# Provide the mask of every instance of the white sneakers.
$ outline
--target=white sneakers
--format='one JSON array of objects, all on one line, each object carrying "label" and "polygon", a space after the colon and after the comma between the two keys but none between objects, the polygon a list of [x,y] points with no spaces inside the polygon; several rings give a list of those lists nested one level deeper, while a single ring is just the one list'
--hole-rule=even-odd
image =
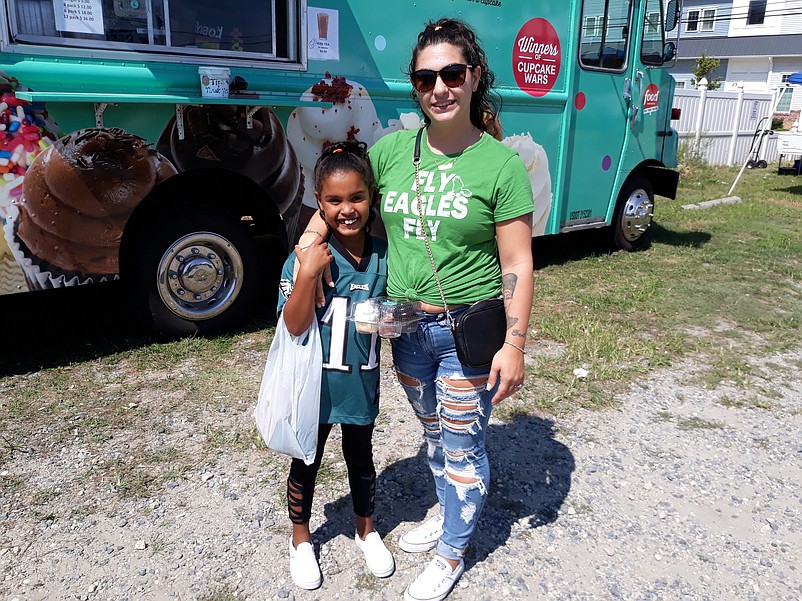
[{"label": "white sneakers", "polygon": [[444,517],[438,514],[405,534],[399,540],[399,546],[406,552],[412,553],[425,552],[434,548],[443,533],[443,527]]},{"label": "white sneakers", "polygon": [[299,587],[304,589],[311,590],[318,588],[322,582],[322,575],[316,559],[313,547],[310,542],[303,542],[299,544],[297,548],[293,545],[293,539],[291,535],[289,541],[290,565],[290,571],[293,582]]},{"label": "white sneakers", "polygon": [[464,571],[464,562],[462,558],[456,568],[452,568],[442,557],[435,556],[426,568],[405,591],[404,597],[406,601],[441,601],[447,597]]},{"label": "white sneakers", "polygon": [[[291,535],[289,540],[290,570],[291,578],[297,587],[310,590],[316,589],[322,585],[322,575],[312,545],[307,542],[300,543],[296,549],[293,544],[293,539]],[[381,578],[388,577],[393,573],[395,568],[394,559],[377,532],[373,531],[366,536],[364,541],[355,533],[355,542],[358,548],[362,551],[369,569],[375,576]]]},{"label": "white sneakers", "polygon": [[380,536],[376,531],[372,531],[366,537],[364,541],[356,533],[354,539],[357,546],[362,552],[365,558],[368,568],[375,576],[380,578],[389,577],[394,571],[395,567],[394,560],[391,553],[384,544]]}]

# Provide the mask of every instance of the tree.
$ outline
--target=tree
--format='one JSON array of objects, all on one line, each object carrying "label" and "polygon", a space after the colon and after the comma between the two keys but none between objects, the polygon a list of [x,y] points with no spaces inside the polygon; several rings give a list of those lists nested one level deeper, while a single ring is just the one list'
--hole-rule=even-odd
[{"label": "tree", "polygon": [[714,90],[720,88],[722,77],[718,77],[714,79],[710,79],[709,75],[715,72],[720,66],[721,61],[717,58],[709,57],[704,54],[697,59],[695,68],[693,70],[694,78],[691,79],[691,83],[694,87],[698,87],[698,83],[703,78],[708,78],[708,90]]}]

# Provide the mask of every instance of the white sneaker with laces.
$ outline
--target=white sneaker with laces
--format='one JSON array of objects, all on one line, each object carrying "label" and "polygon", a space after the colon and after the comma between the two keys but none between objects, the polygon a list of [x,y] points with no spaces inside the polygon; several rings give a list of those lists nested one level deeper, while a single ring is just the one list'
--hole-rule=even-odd
[{"label": "white sneaker with laces", "polygon": [[359,535],[355,533],[355,542],[358,548],[362,551],[369,569],[375,576],[381,578],[388,577],[394,572],[395,566],[393,557],[391,553],[384,544],[380,536],[376,531],[372,531],[366,536],[365,540],[360,539]]},{"label": "white sneaker with laces", "polygon": [[293,581],[298,587],[309,590],[315,589],[321,586],[322,582],[322,575],[314,553],[313,545],[308,542],[303,542],[299,544],[297,548],[293,545],[293,539],[291,535],[289,541],[290,565],[290,573]]},{"label": "white sneaker with laces", "polygon": [[433,549],[436,545],[443,532],[443,527],[444,517],[438,514],[405,534],[399,539],[399,546],[406,552],[413,553],[424,552]]},{"label": "white sneaker with laces", "polygon": [[436,556],[426,568],[405,591],[404,597],[406,601],[441,601],[447,597],[464,571],[464,562],[462,558],[456,568],[452,568],[442,557]]}]

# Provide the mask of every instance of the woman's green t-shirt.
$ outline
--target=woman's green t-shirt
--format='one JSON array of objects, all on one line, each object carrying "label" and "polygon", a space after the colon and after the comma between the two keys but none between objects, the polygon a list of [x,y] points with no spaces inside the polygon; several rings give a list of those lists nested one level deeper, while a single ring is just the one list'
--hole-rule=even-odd
[{"label": "woman's green t-shirt", "polygon": [[[425,209],[425,219],[433,256],[448,305],[466,304],[497,295],[501,290],[501,276],[494,224],[533,212],[533,199],[530,181],[524,165],[515,152],[485,133],[478,141],[459,154],[450,156],[433,155],[424,138],[421,144],[420,191]],[[383,137],[369,151],[381,197],[380,208],[388,239],[388,294],[395,298],[408,298],[436,305],[442,305],[421,231],[416,199],[415,170],[412,161],[417,130],[402,130]]]}]

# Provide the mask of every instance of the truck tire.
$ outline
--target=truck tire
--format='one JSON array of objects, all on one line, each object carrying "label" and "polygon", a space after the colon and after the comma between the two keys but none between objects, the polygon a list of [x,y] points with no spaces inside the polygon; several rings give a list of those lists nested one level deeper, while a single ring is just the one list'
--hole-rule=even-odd
[{"label": "truck tire", "polygon": [[651,183],[644,175],[634,174],[627,179],[618,196],[612,224],[613,232],[612,241],[615,249],[630,251],[641,249],[648,245],[650,237],[654,206],[654,196]]},{"label": "truck tire", "polygon": [[137,314],[151,329],[169,336],[185,336],[211,333],[232,327],[253,313],[262,283],[263,268],[254,239],[243,224],[226,215],[203,210],[177,219],[160,218],[152,229],[144,228],[134,244],[127,246],[129,256],[124,258],[129,268],[123,275]]}]

